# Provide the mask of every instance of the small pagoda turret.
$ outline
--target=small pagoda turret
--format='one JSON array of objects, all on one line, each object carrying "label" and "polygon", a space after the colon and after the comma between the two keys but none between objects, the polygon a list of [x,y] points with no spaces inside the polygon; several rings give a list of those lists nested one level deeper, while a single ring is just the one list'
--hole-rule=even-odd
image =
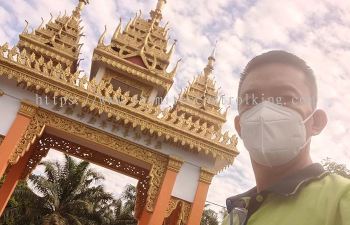
[{"label": "small pagoda turret", "polygon": [[169,43],[167,23],[164,27],[160,25],[162,17],[162,9],[166,1],[164,0],[158,0],[156,9],[151,11],[149,19],[143,19],[141,10],[132,20],[131,18],[123,30],[121,18],[109,44],[105,44],[106,31],[102,34],[94,51],[90,79],[96,79],[97,83],[103,80],[107,83],[111,83],[114,89],[120,88],[122,92],[129,91],[131,95],[136,95],[148,99],[148,102],[154,102],[155,98],[163,99],[172,85],[177,66],[168,72],[170,61],[174,51],[176,40],[170,47]]},{"label": "small pagoda turret", "polygon": [[176,102],[172,110],[172,111],[176,111],[180,114],[184,115],[185,119],[189,119],[193,121],[199,125],[206,124],[206,127],[213,131],[217,131],[221,129],[222,125],[226,122],[226,118],[227,110],[225,112],[221,112],[220,99],[218,90],[215,86],[215,82],[212,75],[214,69],[216,46],[208,58],[208,62],[202,73],[193,80],[187,87],[184,92],[180,93],[179,97]]},{"label": "small pagoda turret", "polygon": [[66,13],[62,16],[60,15],[54,20],[52,14],[49,22],[45,26],[43,18],[41,25],[30,33],[28,29],[29,25],[26,20],[27,24],[19,38],[18,47],[20,51],[25,50],[28,55],[42,56],[40,60],[44,63],[49,63],[56,67],[59,63],[63,70],[68,70],[73,73],[78,69],[79,55],[82,44],[79,44],[80,37],[82,36],[82,27],[80,26],[81,20],[81,12],[83,8],[90,1],[86,0],[79,0],[79,4],[73,11],[71,15],[66,15]]}]

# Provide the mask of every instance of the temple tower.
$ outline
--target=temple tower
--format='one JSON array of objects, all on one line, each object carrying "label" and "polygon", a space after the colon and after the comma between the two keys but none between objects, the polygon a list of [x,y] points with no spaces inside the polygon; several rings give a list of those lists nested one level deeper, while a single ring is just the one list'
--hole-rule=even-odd
[{"label": "temple tower", "polygon": [[199,125],[205,124],[212,131],[217,131],[221,129],[222,126],[226,121],[227,108],[225,112],[222,112],[220,104],[221,99],[220,99],[218,90],[215,86],[215,82],[212,74],[214,69],[216,46],[208,58],[207,64],[202,73],[198,76],[186,87],[184,92],[180,93],[180,95],[175,104],[172,111],[176,111],[184,115],[184,119],[194,121]]},{"label": "temple tower", "polygon": [[28,55],[32,55],[33,53],[37,56],[41,56],[40,60],[44,63],[49,63],[56,67],[59,63],[64,70],[68,69],[70,72],[74,73],[78,67],[79,55],[82,44],[78,43],[82,34],[82,27],[80,26],[81,20],[81,13],[85,5],[88,4],[88,0],[79,0],[79,4],[70,15],[60,15],[54,20],[52,14],[49,22],[45,26],[43,18],[41,25],[30,33],[28,29],[29,25],[28,22],[22,33],[19,37],[18,47],[21,51],[25,49]]},{"label": "temple tower", "polygon": [[114,89],[120,88],[122,92],[130,91],[131,96],[137,95],[146,98],[149,103],[154,102],[155,98],[163,99],[172,85],[177,66],[168,72],[170,61],[173,54],[176,42],[169,46],[168,30],[167,25],[163,26],[160,24],[162,17],[162,9],[166,1],[164,0],[159,0],[156,9],[151,11],[149,19],[144,19],[141,10],[132,20],[131,18],[123,30],[121,18],[117,27],[109,44],[105,44],[105,38],[107,30],[102,34],[96,47],[93,54],[93,60],[91,70],[91,79],[96,79],[97,83],[103,80],[107,83],[111,83]]}]

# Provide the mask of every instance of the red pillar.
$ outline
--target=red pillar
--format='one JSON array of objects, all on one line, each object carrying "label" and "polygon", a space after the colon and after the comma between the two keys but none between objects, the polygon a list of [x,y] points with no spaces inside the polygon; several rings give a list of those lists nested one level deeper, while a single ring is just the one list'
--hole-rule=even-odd
[{"label": "red pillar", "polygon": [[16,187],[20,179],[22,178],[23,172],[26,167],[28,160],[29,162],[30,154],[32,152],[28,152],[22,157],[21,157],[19,161],[11,167],[8,173],[7,173],[5,182],[3,184],[0,189],[0,216],[2,215],[8,203],[8,202],[12,195],[14,190]]},{"label": "red pillar", "polygon": [[23,115],[19,114],[17,114],[17,116],[11,127],[0,146],[0,178],[3,176],[8,165],[8,161],[13,153],[15,152],[17,144],[18,145],[19,144],[22,137],[30,123],[31,119]]},{"label": "red pillar", "polygon": [[138,225],[162,225],[165,218],[167,208],[171,198],[171,194],[176,180],[177,175],[182,165],[183,161],[175,157],[169,156],[168,166],[167,167],[162,184],[160,188],[156,203],[155,204],[153,212],[148,212],[145,208],[139,220]]},{"label": "red pillar", "polygon": [[[14,122],[9,130],[0,146],[0,178],[2,178],[8,166],[8,163],[12,155],[16,150],[17,147],[30,124],[32,117],[35,115],[37,107],[29,102],[23,101],[21,104],[20,108]],[[1,186],[0,193],[0,216],[1,216],[13,192],[13,191],[22,175],[22,173],[28,160],[28,154],[31,153],[26,153],[17,163],[10,168],[9,172],[6,177],[5,183]]]},{"label": "red pillar", "polygon": [[194,200],[192,204],[191,210],[187,224],[188,225],[199,225],[200,223],[204,207],[205,207],[205,203],[207,196],[208,191],[212,178],[214,175],[214,173],[206,170],[202,169],[200,174],[200,178],[198,184],[197,189]]},{"label": "red pillar", "polygon": [[163,183],[161,187],[157,201],[153,212],[150,218],[148,225],[162,225],[165,217],[167,207],[170,201],[171,195],[172,190],[176,180],[177,172],[168,169],[165,175]]},{"label": "red pillar", "polygon": [[151,217],[152,213],[147,211],[145,208],[142,213],[140,219],[139,217],[138,225],[148,225],[149,221]]}]

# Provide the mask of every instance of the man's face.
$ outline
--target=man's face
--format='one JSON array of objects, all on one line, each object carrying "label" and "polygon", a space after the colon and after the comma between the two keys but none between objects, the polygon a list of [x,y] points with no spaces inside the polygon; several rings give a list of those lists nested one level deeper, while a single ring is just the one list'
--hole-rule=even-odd
[{"label": "man's face", "polygon": [[[306,75],[301,71],[291,66],[283,64],[268,64],[257,68],[250,72],[242,84],[239,99],[239,115],[240,115],[257,104],[265,100],[288,107],[298,112],[304,119],[312,113],[313,111],[312,101],[315,97],[310,88],[309,82],[306,78]],[[311,128],[307,122],[306,127],[308,137],[313,133]],[[238,117],[236,123],[236,129],[240,135],[239,116]]]}]

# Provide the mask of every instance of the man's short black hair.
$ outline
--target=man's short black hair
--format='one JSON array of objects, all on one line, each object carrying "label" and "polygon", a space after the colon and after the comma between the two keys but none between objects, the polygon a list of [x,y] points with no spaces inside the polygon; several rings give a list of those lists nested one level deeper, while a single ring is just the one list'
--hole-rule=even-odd
[{"label": "man's short black hair", "polygon": [[238,97],[240,97],[241,88],[242,84],[250,72],[260,67],[268,64],[277,63],[284,64],[292,66],[297,69],[301,70],[305,75],[308,82],[308,85],[311,91],[312,96],[312,106],[315,108],[317,104],[317,86],[315,76],[313,71],[307,64],[304,60],[297,56],[291,53],[281,50],[274,50],[262,54],[257,56],[250,60],[241,74],[238,90]]}]

